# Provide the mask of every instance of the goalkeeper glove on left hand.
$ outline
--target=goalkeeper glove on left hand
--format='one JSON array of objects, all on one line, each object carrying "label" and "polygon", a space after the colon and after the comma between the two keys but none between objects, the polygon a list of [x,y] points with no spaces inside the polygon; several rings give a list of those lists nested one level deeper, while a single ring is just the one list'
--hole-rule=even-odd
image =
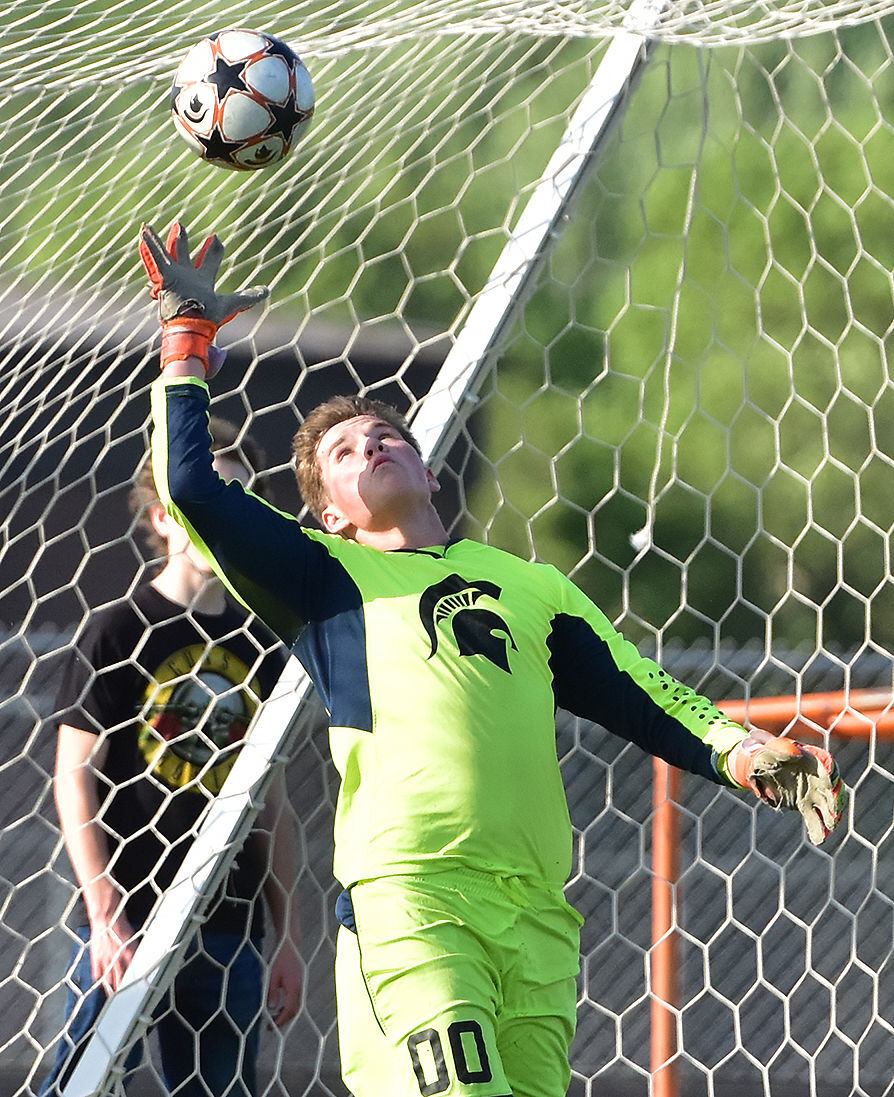
[{"label": "goalkeeper glove on left hand", "polygon": [[[209,368],[209,351],[219,329],[237,314],[248,309],[269,295],[269,287],[261,286],[231,294],[218,294],[214,285],[224,252],[224,246],[215,234],[207,238],[194,261],[190,259],[188,234],[184,227],[175,221],[165,245],[150,226],[142,225],[140,232],[139,252],[150,279],[152,296],[158,300],[162,331],[161,368],[170,362],[196,357],[201,360],[209,377],[215,370]],[[212,366],[221,361],[220,356],[213,356]]]},{"label": "goalkeeper glove on left hand", "polygon": [[728,758],[729,772],[741,787],[750,787],[761,800],[777,808],[787,808],[799,811],[806,823],[809,840],[817,846],[840,824],[849,798],[849,792],[830,753],[824,749],[785,738],[769,738],[766,742],[750,736],[731,750]]}]

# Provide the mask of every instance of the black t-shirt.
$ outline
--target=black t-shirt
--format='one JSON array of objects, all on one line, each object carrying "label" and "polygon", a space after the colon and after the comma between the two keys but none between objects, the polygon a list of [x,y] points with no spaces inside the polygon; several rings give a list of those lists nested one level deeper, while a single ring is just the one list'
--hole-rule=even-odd
[{"label": "black t-shirt", "polygon": [[[229,606],[222,615],[197,614],[171,602],[149,583],[137,588],[131,600],[97,612],[78,640],[56,697],[56,721],[108,737],[108,753],[97,780],[101,822],[108,836],[112,874],[128,897],[125,911],[135,926],[143,924],[158,895],[170,884],[196,832],[199,816],[221,787],[234,762],[249,723],[260,701],[269,695],[284,665],[283,649],[266,629],[254,622],[246,629],[244,612]],[[220,931],[261,932],[262,906],[258,896],[267,869],[259,854],[256,835],[250,835],[234,862],[220,898],[209,912],[205,925]],[[86,924],[83,903],[77,917]]]}]

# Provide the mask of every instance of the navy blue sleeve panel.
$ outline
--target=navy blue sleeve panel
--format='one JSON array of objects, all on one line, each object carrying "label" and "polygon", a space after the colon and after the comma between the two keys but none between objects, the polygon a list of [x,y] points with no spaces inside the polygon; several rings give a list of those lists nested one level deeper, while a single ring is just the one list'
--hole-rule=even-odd
[{"label": "navy blue sleeve panel", "polygon": [[365,680],[365,653],[359,666],[363,646],[362,601],[358,588],[346,570],[320,540],[304,531],[295,517],[284,513],[245,489],[238,481],[224,482],[213,467],[208,426],[209,394],[205,383],[181,379],[175,382],[162,380],[153,385],[153,465],[160,497],[172,514],[187,528],[192,539],[234,595],[291,647],[302,637],[299,651],[326,702],[336,663],[332,649],[340,635],[353,656],[349,661],[352,681]]},{"label": "navy blue sleeve panel", "polygon": [[[643,687],[629,668],[620,666],[605,639],[584,618],[560,613],[554,618],[552,632],[548,640],[554,692],[557,704],[576,715],[594,722],[674,766],[721,784],[728,784],[716,768],[714,750],[690,728],[665,708]],[[698,719],[714,710],[709,703],[675,680],[655,664],[636,653],[635,662],[637,673],[653,679],[658,696],[668,693],[668,702],[675,706],[682,695],[697,702],[689,707]],[[636,648],[625,640],[625,647],[635,654]]]},{"label": "navy blue sleeve panel", "polygon": [[[328,620],[307,625],[294,647],[294,651],[311,678],[318,693],[329,714],[331,726],[373,731],[373,713],[367,654],[366,621],[361,602],[343,597],[341,610],[333,612]],[[345,572],[344,592],[350,595],[353,584]]]},{"label": "navy blue sleeve panel", "polygon": [[153,436],[153,466],[160,497],[170,512],[186,527],[194,544],[200,549],[236,597],[254,611],[284,642],[292,646],[313,611],[308,594],[319,589],[329,559],[323,549],[308,542],[297,521],[280,512],[235,482],[222,481],[212,464],[211,441],[208,426],[208,393],[205,385],[180,382],[153,390],[154,431]]},{"label": "navy blue sleeve panel", "polygon": [[189,532],[192,540],[236,598],[254,612],[276,635],[292,648],[304,664],[334,724],[371,730],[372,719],[362,598],[356,583],[340,561],[328,550],[321,535],[310,535],[297,520],[244,489],[238,481],[224,482],[213,468],[208,425],[209,393],[204,381],[159,379],[153,386],[153,466],[161,500]]}]

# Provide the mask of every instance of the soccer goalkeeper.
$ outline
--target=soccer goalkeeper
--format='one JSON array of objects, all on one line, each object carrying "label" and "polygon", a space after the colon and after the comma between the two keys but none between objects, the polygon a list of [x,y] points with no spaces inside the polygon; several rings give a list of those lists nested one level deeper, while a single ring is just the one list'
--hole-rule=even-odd
[{"label": "soccer goalkeeper", "polygon": [[287,643],[306,666],[329,712],[331,753],[342,778],[335,824],[335,873],[342,885],[336,977],[343,1076],[355,1096],[563,1097],[570,1079],[568,1052],[575,1025],[580,917],[562,895],[571,862],[571,827],[556,755],[554,713],[557,705],[601,725],[669,763],[722,785],[751,789],[764,801],[801,812],[811,841],[818,843],[841,821],[847,794],[831,756],[824,750],[745,730],[638,652],[579,589],[558,571],[466,539],[450,540],[432,502],[438,486],[404,420],[390,406],[357,397],[336,397],[310,413],[294,440],[299,489],[323,530],[310,529],[214,471],[209,452],[207,383],[222,361],[213,339],[221,325],[268,294],[264,287],[226,295],[214,288],[224,248],[211,236],[193,262],[184,228],[175,225],[166,243],[144,226],[139,246],[161,314],[161,376],[153,388],[153,458],[160,496],[230,589]]}]

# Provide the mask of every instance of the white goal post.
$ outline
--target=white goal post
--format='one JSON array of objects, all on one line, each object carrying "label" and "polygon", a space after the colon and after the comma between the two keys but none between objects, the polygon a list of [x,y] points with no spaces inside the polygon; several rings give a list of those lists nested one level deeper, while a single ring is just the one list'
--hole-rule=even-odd
[{"label": "white goal post", "polygon": [[[557,740],[577,841],[569,897],[587,917],[571,1094],[872,1097],[889,1093],[894,1007],[890,992],[894,773],[891,704],[894,395],[889,358],[894,315],[893,0],[552,3],[231,3],[224,21],[272,31],[295,47],[314,77],[319,112],[309,133],[279,169],[242,175],[202,165],[179,141],[166,115],[170,79],[182,52],[223,17],[207,0],[96,6],[38,1],[16,9],[0,42],[5,140],[0,155],[0,502],[5,517],[0,552],[0,803],[0,1090],[28,1097],[45,1077],[63,1021],[74,890],[52,800],[55,689],[74,642],[99,607],[129,598],[146,565],[126,496],[147,448],[147,390],[158,364],[154,323],[135,249],[137,225],[185,220],[194,237],[217,230],[227,244],[224,284],[270,283],[271,303],[227,326],[229,361],[214,390],[214,406],[266,448],[270,491],[285,510],[300,508],[288,459],[290,436],[312,404],[338,390],[380,394],[406,410],[441,483],[449,528],[559,565],[644,649],[738,716],[831,744],[855,793],[847,828],[819,851],[805,845],[797,821],[759,810],[746,798],[682,777],[667,800],[649,761],[597,728],[557,715]],[[264,1033],[262,1091],[340,1095],[331,982],[334,927],[330,832],[335,784],[320,713],[302,671],[292,660],[200,825],[177,879],[157,904],[128,975],[62,1092],[68,1097],[121,1091],[124,1053],[150,1026],[205,906],[241,845],[280,758],[298,816],[308,993],[304,1011],[287,1033]],[[160,1070],[152,1043],[132,1085],[155,1094]]]}]

